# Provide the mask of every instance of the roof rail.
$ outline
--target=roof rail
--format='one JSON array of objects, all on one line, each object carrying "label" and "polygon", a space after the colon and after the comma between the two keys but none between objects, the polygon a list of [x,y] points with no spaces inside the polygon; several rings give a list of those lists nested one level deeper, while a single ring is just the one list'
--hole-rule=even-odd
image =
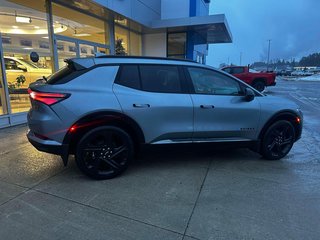
[{"label": "roof rail", "polygon": [[184,61],[188,62],[197,63],[196,61],[187,59],[172,58],[160,57],[143,56],[129,56],[113,55],[103,55],[95,57],[98,58],[125,58],[142,59],[146,59],[163,60],[180,61]]}]

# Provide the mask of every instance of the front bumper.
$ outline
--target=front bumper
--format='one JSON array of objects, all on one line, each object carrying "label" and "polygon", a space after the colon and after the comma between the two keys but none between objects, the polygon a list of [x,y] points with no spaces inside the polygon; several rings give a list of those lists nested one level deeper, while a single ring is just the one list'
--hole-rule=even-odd
[{"label": "front bumper", "polygon": [[37,137],[35,135],[32,131],[29,130],[27,134],[27,137],[30,143],[39,151],[40,151],[57,155],[60,155],[62,158],[65,165],[67,164],[68,157],[69,153],[68,151],[69,149],[69,145],[67,144],[62,144],[52,140],[44,140]]}]

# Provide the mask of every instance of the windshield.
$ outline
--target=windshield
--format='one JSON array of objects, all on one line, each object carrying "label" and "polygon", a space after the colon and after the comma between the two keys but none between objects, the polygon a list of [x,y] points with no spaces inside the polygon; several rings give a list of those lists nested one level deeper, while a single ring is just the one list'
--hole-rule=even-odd
[{"label": "windshield", "polygon": [[34,68],[38,68],[36,69],[40,68],[33,63],[29,61],[22,59],[17,59],[21,62],[22,62],[30,67]]},{"label": "windshield", "polygon": [[253,69],[249,69],[249,72],[254,73],[259,73],[259,72]]}]

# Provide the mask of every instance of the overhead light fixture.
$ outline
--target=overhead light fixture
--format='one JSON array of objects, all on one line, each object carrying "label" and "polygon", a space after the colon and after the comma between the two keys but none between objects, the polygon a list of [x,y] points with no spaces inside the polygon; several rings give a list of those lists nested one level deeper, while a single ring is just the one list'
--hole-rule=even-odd
[{"label": "overhead light fixture", "polygon": [[38,26],[34,26],[35,29],[40,29],[40,27]]},{"label": "overhead light fixture", "polygon": [[16,16],[16,22],[19,23],[31,23],[31,18],[29,17]]},{"label": "overhead light fixture", "polygon": [[32,50],[34,48],[28,47],[26,47],[22,49],[26,50]]},{"label": "overhead light fixture", "polygon": [[17,26],[12,26],[12,28],[16,29],[20,28]]},{"label": "overhead light fixture", "polygon": [[16,10],[15,13],[15,18],[17,23],[31,23],[31,21],[32,21],[30,17],[18,16]]},{"label": "overhead light fixture", "polygon": [[50,37],[47,36],[45,36],[41,38],[45,39],[48,39]]}]

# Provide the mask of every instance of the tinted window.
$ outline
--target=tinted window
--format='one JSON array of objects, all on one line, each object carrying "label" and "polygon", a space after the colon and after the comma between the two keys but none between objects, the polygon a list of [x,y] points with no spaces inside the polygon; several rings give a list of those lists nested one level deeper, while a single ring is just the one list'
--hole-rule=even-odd
[{"label": "tinted window", "polygon": [[5,69],[8,70],[20,70],[17,65],[17,62],[14,60],[5,58],[4,61],[5,65]]},{"label": "tinted window", "polygon": [[195,93],[200,94],[224,95],[239,95],[241,91],[240,84],[235,80],[225,75],[218,72],[206,69],[198,68],[188,68],[189,73],[194,87]]},{"label": "tinted window", "polygon": [[181,93],[182,91],[180,82],[179,75],[178,67],[174,66],[158,65],[140,65],[140,72],[142,88],[143,90],[152,92],[173,93]]},{"label": "tinted window", "polygon": [[62,84],[66,83],[86,72],[86,70],[82,70],[76,71],[72,64],[66,64],[68,65],[60,69],[56,72],[48,77],[47,82],[47,83],[51,85]]},{"label": "tinted window", "polygon": [[127,87],[136,89],[140,89],[140,83],[138,66],[136,65],[123,65],[121,68],[119,77],[118,78],[116,81],[116,83]]},{"label": "tinted window", "polygon": [[244,68],[233,68],[232,70],[232,74],[240,74],[244,72]]},{"label": "tinted window", "polygon": [[230,74],[231,72],[231,68],[226,68],[222,70]]},{"label": "tinted window", "polygon": [[169,57],[177,58],[181,58],[184,59],[186,54],[186,48],[187,36],[186,32],[182,33],[168,33],[167,44],[168,48],[167,55]]}]

